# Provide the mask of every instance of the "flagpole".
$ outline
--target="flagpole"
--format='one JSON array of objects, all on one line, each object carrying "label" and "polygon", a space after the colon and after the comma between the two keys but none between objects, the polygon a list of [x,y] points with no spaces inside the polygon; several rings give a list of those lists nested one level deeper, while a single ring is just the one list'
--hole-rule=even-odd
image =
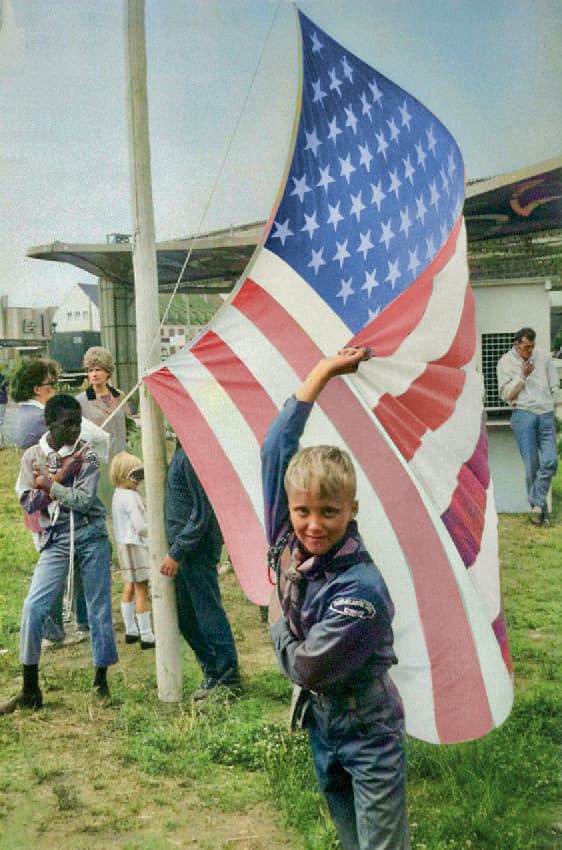
[{"label": "flagpole", "polygon": [[[158,286],[152,197],[146,78],[146,62],[144,0],[127,0],[128,123],[131,200],[134,232],[133,257],[137,335],[137,357],[139,377],[149,368],[160,363]],[[160,574],[159,567],[167,548],[163,516],[166,461],[163,416],[142,382],[140,388],[140,408],[142,443],[146,490],[152,602],[156,636],[156,667],[159,699],[167,702],[182,701],[182,676],[174,581]]]}]

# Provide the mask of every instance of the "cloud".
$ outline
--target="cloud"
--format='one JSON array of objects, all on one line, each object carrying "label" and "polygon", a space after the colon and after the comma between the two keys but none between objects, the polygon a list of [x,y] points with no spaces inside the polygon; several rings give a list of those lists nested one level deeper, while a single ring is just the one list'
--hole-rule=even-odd
[{"label": "cloud", "polygon": [[10,68],[15,69],[22,65],[24,60],[26,43],[25,32],[22,28],[17,27],[15,15],[12,0],[0,0],[0,68]]}]

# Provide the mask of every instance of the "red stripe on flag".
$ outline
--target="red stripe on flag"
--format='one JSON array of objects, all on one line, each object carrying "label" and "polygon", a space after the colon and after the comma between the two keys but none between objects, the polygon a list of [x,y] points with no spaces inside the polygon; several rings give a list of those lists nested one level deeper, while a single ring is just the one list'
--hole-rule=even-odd
[{"label": "red stripe on flag", "polygon": [[513,665],[510,653],[507,636],[507,628],[503,608],[495,621],[491,624],[501,649],[503,659],[506,667],[511,674],[513,670]]},{"label": "red stripe on flag", "polygon": [[449,505],[441,516],[467,568],[473,564],[480,550],[485,521],[485,510],[490,474],[487,460],[488,448],[485,417],[483,415],[480,436],[472,456],[462,467],[457,477],[457,484]]},{"label": "red stripe on flag", "polygon": [[427,430],[436,430],[450,418],[466,381],[465,373],[459,369],[473,358],[475,347],[475,316],[474,301],[471,288],[467,286],[463,309],[456,335],[449,349],[440,359],[428,364],[424,371],[405,392],[395,397],[390,394],[383,394],[374,410],[376,417],[408,462],[414,455],[421,444],[421,439]]},{"label": "red stripe on flag", "polygon": [[376,416],[406,460],[411,460],[421,443],[421,439],[427,430],[435,430],[450,418],[454,410],[456,402],[461,393],[465,383],[465,375],[462,371],[430,363],[419,377],[410,386],[407,391],[396,397],[386,393],[381,397],[374,411]]},{"label": "red stripe on flag", "polygon": [[349,346],[371,346],[376,356],[389,356],[394,353],[419,323],[424,313],[433,290],[434,278],[445,266],[455,253],[461,223],[459,219],[441,250],[414,283],[391,303],[350,341]]},{"label": "red stripe on flag", "polygon": [[187,453],[216,512],[226,544],[242,589],[255,604],[263,605],[268,604],[271,592],[266,567],[266,542],[264,532],[251,503],[231,462],[202,414],[180,381],[165,366],[143,379],[151,393],[168,418]]},{"label": "red stripe on flag", "polygon": [[323,355],[319,348],[294,319],[278,302],[257,283],[247,278],[233,301],[234,306],[252,322],[273,344],[302,380],[315,364]]},{"label": "red stripe on flag", "polygon": [[[330,382],[317,401],[356,456],[378,496],[399,540],[411,570],[431,663],[436,723],[440,738],[444,742],[479,737],[491,728],[491,716],[474,641],[450,564],[436,531],[412,479],[379,432],[356,397],[342,380]],[[256,284],[252,284],[252,300],[238,299],[236,307],[253,319],[274,345],[279,348],[292,368],[303,376],[322,354],[278,303]],[[452,633],[456,636],[453,647],[450,638]]]},{"label": "red stripe on flag", "polygon": [[262,443],[268,428],[278,412],[269,395],[255,379],[247,367],[225,342],[213,331],[209,330],[190,348],[191,352],[208,370],[228,394],[253,431],[259,444]]},{"label": "red stripe on flag", "polygon": [[381,397],[373,411],[382,427],[393,441],[397,448],[407,460],[412,458],[421,444],[421,439],[427,429],[424,422],[412,415],[397,398],[387,393]]},{"label": "red stripe on flag", "polygon": [[475,478],[468,464],[463,464],[457,478],[457,485],[449,506],[442,516],[443,521],[457,548],[467,568],[474,563],[480,548],[484,524],[486,501],[486,491]]}]

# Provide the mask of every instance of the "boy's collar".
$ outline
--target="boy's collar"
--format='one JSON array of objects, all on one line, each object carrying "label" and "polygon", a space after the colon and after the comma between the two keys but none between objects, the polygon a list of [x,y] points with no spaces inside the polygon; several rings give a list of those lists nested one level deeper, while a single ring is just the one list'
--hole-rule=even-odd
[{"label": "boy's collar", "polygon": [[65,457],[73,453],[74,447],[69,445],[65,445],[58,449],[54,449],[49,443],[47,438],[51,431],[48,431],[44,434],[43,434],[39,441],[39,445],[44,454],[48,454],[54,451],[62,457]]}]

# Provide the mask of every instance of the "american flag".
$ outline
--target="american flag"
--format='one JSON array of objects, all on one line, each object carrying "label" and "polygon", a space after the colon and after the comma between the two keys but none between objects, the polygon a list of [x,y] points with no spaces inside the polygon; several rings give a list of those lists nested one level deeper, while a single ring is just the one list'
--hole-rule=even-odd
[{"label": "american flag", "polygon": [[476,330],[463,224],[464,170],[459,148],[445,127],[417,100],[350,53],[299,12],[302,61],[301,93],[288,172],[261,244],[231,297],[199,337],[144,379],[190,456],[215,508],[240,583],[251,601],[265,605],[269,597],[259,453],[266,430],[282,405],[319,358],[347,345],[371,345],[376,357],[363,364],[356,376],[336,379],[323,391],[306,428],[305,444],[332,443],[347,447],[358,469],[359,528],[385,578],[396,606],[395,635],[399,665],[392,671],[405,703],[407,728],[411,735],[433,742],[458,742],[483,735],[506,719],[512,703],[510,664],[500,598],[496,516],[488,467],[481,380],[475,368]]}]

